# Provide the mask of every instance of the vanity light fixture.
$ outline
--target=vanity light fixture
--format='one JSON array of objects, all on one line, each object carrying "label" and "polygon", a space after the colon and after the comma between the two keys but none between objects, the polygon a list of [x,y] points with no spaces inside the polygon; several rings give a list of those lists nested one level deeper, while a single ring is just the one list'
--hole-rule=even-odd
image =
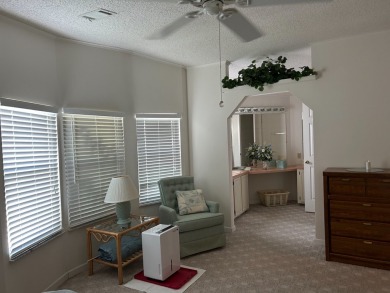
[{"label": "vanity light fixture", "polygon": [[266,113],[283,113],[287,110],[286,109],[285,107],[275,106],[270,106],[268,107],[241,107],[236,110],[235,114],[247,114]]}]

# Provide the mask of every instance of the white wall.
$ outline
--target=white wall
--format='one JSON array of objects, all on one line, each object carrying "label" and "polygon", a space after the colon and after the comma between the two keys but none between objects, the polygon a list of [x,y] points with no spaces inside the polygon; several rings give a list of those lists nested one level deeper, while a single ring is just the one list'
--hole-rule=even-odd
[{"label": "white wall", "polygon": [[225,217],[225,226],[227,229],[234,230],[234,215],[232,207],[233,198],[231,172],[232,160],[229,154],[228,136],[230,125],[228,118],[241,100],[232,104],[231,101],[225,100],[225,107],[221,109],[218,105],[220,100],[219,75],[219,64],[188,68],[187,73],[189,121],[192,171],[196,186],[203,189],[206,198],[220,202],[220,211],[224,213]]},{"label": "white wall", "polygon": [[[0,90],[0,97],[7,97],[61,107],[72,107],[125,112],[126,169],[137,184],[137,169],[135,123],[134,114],[138,112],[171,113],[179,113],[183,115],[182,124],[183,148],[183,174],[189,174],[186,87],[186,72],[184,68],[117,51],[103,49],[57,39],[52,36],[0,15]],[[85,229],[81,228],[70,231],[65,230],[63,234],[41,247],[13,262],[8,261],[4,199],[4,194],[2,189],[0,195],[0,250],[0,293],[28,292],[35,293],[46,289],[53,283],[60,282],[67,278],[67,273],[76,271],[86,263],[86,246]],[[157,215],[157,205],[140,209],[134,208],[132,212]]]},{"label": "white wall", "polygon": [[[314,110],[315,168],[316,190],[316,238],[324,239],[322,171],[327,167],[362,167],[365,161],[371,159],[373,167],[390,167],[390,137],[388,133],[390,101],[388,91],[390,59],[388,53],[390,49],[390,30],[314,44],[312,48],[312,66],[323,73],[317,80],[307,78],[298,82],[284,81],[266,88],[264,93],[288,91]],[[189,120],[193,153],[193,171],[195,178],[208,188],[215,198],[224,202],[223,209],[228,227],[234,229],[234,222],[231,215],[231,202],[227,202],[231,196],[231,180],[230,176],[227,138],[228,136],[227,119],[244,97],[263,93],[246,86],[224,91],[225,108],[218,107],[218,90],[220,85],[218,69],[218,63],[213,66],[190,68],[188,74]],[[207,151],[210,147],[214,152]]]},{"label": "white wall", "polygon": [[[303,149],[302,116],[302,101],[298,99],[298,98],[294,96],[290,96],[290,103],[288,109],[290,119],[289,128],[288,143],[287,152],[288,164],[293,165],[303,165]],[[300,154],[300,157],[297,155]]]}]

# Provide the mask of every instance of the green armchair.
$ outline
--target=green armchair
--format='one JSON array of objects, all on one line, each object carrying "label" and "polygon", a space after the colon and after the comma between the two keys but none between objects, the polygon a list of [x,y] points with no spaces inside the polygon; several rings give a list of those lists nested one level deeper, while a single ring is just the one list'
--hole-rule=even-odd
[{"label": "green armchair", "polygon": [[159,208],[159,216],[161,224],[171,224],[179,227],[180,249],[180,257],[182,258],[194,254],[216,248],[225,246],[226,242],[226,236],[224,230],[224,215],[219,212],[219,203],[206,200],[206,204],[209,208],[209,212],[202,212],[184,215],[179,214],[178,204],[176,195],[176,191],[183,191],[194,190],[194,178],[189,176],[178,176],[160,179],[158,182],[162,204]]}]

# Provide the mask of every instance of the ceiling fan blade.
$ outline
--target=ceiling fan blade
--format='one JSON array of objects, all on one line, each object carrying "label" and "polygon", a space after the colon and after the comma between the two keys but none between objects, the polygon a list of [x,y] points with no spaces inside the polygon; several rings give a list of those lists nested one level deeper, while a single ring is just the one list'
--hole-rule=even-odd
[{"label": "ceiling fan blade", "polygon": [[330,2],[334,0],[239,0],[235,3],[241,7],[245,7],[250,6],[248,7],[265,6],[277,5],[294,4],[305,3],[326,2]]},{"label": "ceiling fan blade", "polygon": [[148,39],[152,40],[157,39],[162,39],[167,37],[171,35],[182,28],[184,26],[191,22],[194,18],[188,18],[184,16],[182,16],[163,28],[149,36]]},{"label": "ceiling fan blade", "polygon": [[260,31],[239,12],[235,9],[224,9],[223,14],[228,14],[228,17],[219,17],[222,24],[223,24],[245,42],[249,42],[262,36],[261,35]]}]

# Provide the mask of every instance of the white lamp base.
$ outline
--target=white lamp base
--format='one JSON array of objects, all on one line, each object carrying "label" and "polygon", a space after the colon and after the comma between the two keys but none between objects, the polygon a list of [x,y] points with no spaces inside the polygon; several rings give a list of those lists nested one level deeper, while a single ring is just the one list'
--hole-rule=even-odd
[{"label": "white lamp base", "polygon": [[116,203],[116,210],[117,220],[117,224],[122,225],[126,225],[131,223],[130,214],[131,209],[131,205],[130,201],[126,201],[124,202]]}]

